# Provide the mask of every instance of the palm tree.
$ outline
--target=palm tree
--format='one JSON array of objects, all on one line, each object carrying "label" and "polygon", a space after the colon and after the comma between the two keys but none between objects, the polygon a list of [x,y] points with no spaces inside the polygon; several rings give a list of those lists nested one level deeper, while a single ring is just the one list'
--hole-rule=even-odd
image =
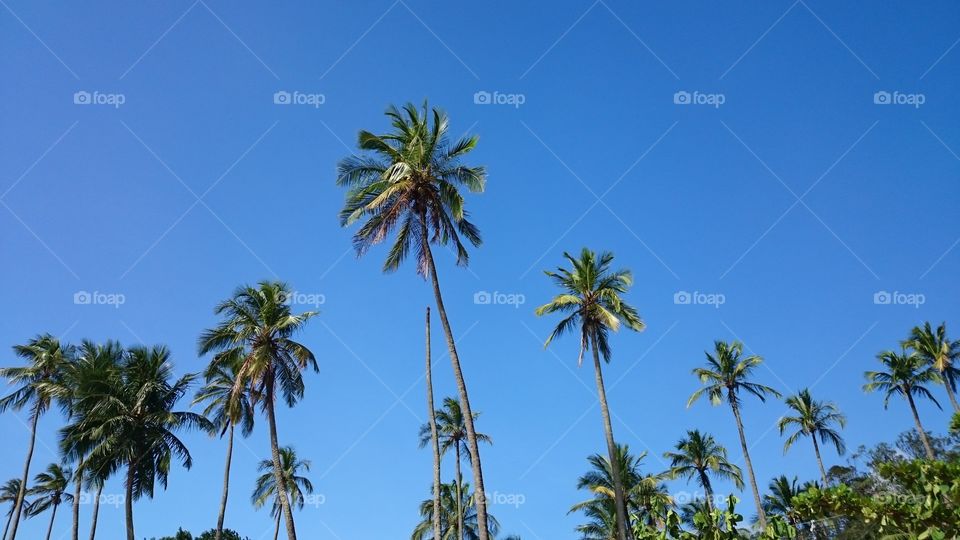
[{"label": "palm tree", "polygon": [[741,402],[740,392],[744,392],[756,396],[764,403],[768,394],[778,398],[782,395],[773,388],[750,381],[753,370],[764,361],[760,356],[754,355],[743,357],[743,344],[738,341],[728,343],[717,340],[714,353],[706,352],[707,367],[694,369],[693,372],[704,386],[694,392],[688,400],[688,408],[701,397],[707,395],[714,406],[719,405],[726,401],[730,406],[735,418],[744,459],[758,513],[759,522],[762,529],[766,528],[766,518],[763,510],[759,492],[749,453],[740,412]]},{"label": "palm tree", "polygon": [[145,495],[152,498],[157,481],[166,488],[172,460],[176,458],[188,470],[192,465],[192,459],[188,449],[175,433],[190,428],[213,430],[212,424],[201,415],[172,409],[185,394],[195,375],[189,374],[174,380],[169,351],[163,346],[148,347],[139,346],[128,349],[121,363],[101,374],[104,379],[89,384],[99,390],[86,395],[78,408],[82,413],[61,430],[61,445],[65,455],[72,460],[85,455],[85,466],[94,479],[101,481],[117,471],[125,470],[125,515],[127,540],[135,540],[133,502]]},{"label": "palm tree", "polygon": [[791,526],[797,526],[800,518],[793,504],[793,498],[816,485],[809,481],[800,486],[796,477],[789,481],[786,476],[782,475],[771,480],[768,486],[769,494],[763,495],[763,508],[767,515],[781,515]]},{"label": "palm tree", "polygon": [[900,353],[893,351],[885,351],[878,354],[877,358],[885,367],[887,371],[866,371],[865,376],[869,382],[863,387],[866,392],[881,391],[885,392],[884,401],[884,409],[888,407],[890,396],[899,395],[907,400],[928,459],[934,460],[935,456],[927,435],[921,423],[913,396],[925,397],[931,400],[940,408],[939,404],[930,391],[926,388],[925,384],[941,382],[941,378],[935,366],[928,364],[919,354],[904,347]]},{"label": "palm tree", "polygon": [[[609,331],[617,331],[623,325],[632,330],[641,331],[645,326],[636,309],[622,300],[620,295],[626,293],[633,281],[631,271],[624,269],[612,271],[610,267],[614,257],[611,252],[601,252],[599,257],[591,250],[584,247],[578,259],[565,252],[564,257],[571,263],[572,269],[558,268],[556,272],[549,271],[545,272],[562,291],[549,302],[535,310],[538,316],[559,312],[566,315],[555,328],[546,341],[545,347],[556,337],[570,331],[579,330],[580,338],[578,366],[582,364],[583,355],[589,347],[593,354],[595,377],[601,409],[608,454],[615,469],[618,465],[615,458],[616,448],[602,375],[601,356],[608,364],[611,357],[609,342]],[[614,470],[614,489],[617,520],[620,540],[625,540],[630,534],[627,514],[625,493],[618,471]]]},{"label": "palm tree", "polygon": [[7,378],[12,385],[20,385],[17,389],[0,400],[0,414],[10,408],[19,411],[28,406],[30,407],[30,436],[26,458],[20,484],[20,490],[14,505],[8,540],[15,540],[19,523],[23,510],[23,505],[35,443],[38,420],[50,407],[51,397],[44,388],[44,384],[54,380],[74,353],[69,345],[60,343],[59,339],[49,334],[41,334],[22,345],[14,345],[14,351],[17,356],[27,361],[28,365],[23,367],[0,368],[0,378]]},{"label": "palm tree", "polygon": [[[432,379],[431,334],[430,307],[426,306],[426,322],[425,326],[426,342],[425,352],[426,356],[426,369],[425,373],[427,400],[429,433],[433,462],[433,486],[432,490],[433,502],[433,533],[435,538],[439,538],[441,534],[441,503],[440,499],[441,471],[441,457],[438,438],[438,432],[435,415]],[[421,448],[425,445],[421,434]]]},{"label": "palm tree", "polygon": [[279,499],[286,526],[288,540],[296,540],[296,531],[285,484],[277,433],[275,406],[278,391],[290,408],[303,396],[305,389],[302,371],[310,366],[315,372],[319,369],[313,353],[293,338],[317,312],[305,312],[298,315],[293,314],[287,301],[291,294],[290,288],[284,283],[263,281],[257,287],[243,286],[237,289],[232,297],[220,303],[214,312],[224,318],[217,327],[207,330],[200,336],[198,348],[200,356],[217,351],[207,371],[214,370],[218,364],[231,362],[240,357],[233,390],[237,397],[246,390],[254,406],[258,401],[267,416],[275,480],[281,488]]},{"label": "palm tree", "polygon": [[812,398],[808,389],[803,389],[797,395],[786,398],[785,403],[795,415],[782,417],[778,424],[781,437],[789,426],[796,426],[797,430],[788,437],[784,444],[784,454],[801,436],[809,436],[812,441],[824,486],[829,484],[821,456],[817,440],[818,436],[821,443],[832,443],[840,456],[845,453],[845,444],[838,431],[831,426],[836,425],[842,428],[846,426],[846,418],[832,402],[817,401]]},{"label": "palm tree", "polygon": [[413,248],[419,275],[431,278],[437,308],[445,335],[462,408],[465,415],[472,469],[476,490],[476,501],[481,540],[488,540],[486,500],[478,442],[476,438],[472,411],[456,345],[444,305],[431,245],[455,245],[458,266],[466,266],[470,258],[461,238],[476,246],[482,244],[479,230],[469,219],[459,187],[475,193],[484,191],[485,168],[465,166],[460,160],[476,147],[477,136],[464,137],[451,144],[448,138],[448,117],[436,107],[429,111],[425,101],[421,110],[409,103],[401,111],[392,106],[386,112],[394,129],[390,134],[378,135],[365,131],[359,132],[358,145],[367,155],[346,157],[338,165],[337,185],[349,188],[340,216],[341,226],[348,226],[366,217],[365,222],[353,236],[353,243],[358,255],[364,254],[374,245],[381,243],[396,228],[396,237],[383,266],[385,273],[396,270]]},{"label": "palm tree", "polygon": [[941,323],[934,332],[929,322],[925,322],[923,327],[913,327],[909,339],[904,343],[914,350],[929,363],[934,366],[939,374],[946,389],[947,394],[955,412],[960,412],[960,406],[955,395],[957,382],[960,377],[960,369],[954,364],[960,357],[960,340],[951,342],[947,337],[945,323]]},{"label": "palm tree", "polygon": [[247,387],[242,387],[235,393],[238,375],[243,359],[240,355],[213,363],[205,374],[206,383],[196,394],[193,404],[207,403],[202,415],[211,420],[220,437],[228,434],[222,495],[214,539],[221,540],[229,491],[229,483],[235,431],[237,425],[241,426],[241,432],[244,437],[249,436],[254,426],[254,412],[250,397],[247,392]]},{"label": "palm tree", "polygon": [[[432,499],[424,500],[420,505],[421,520],[417,525],[411,535],[411,540],[453,540],[459,537],[456,523],[464,523],[463,536],[464,540],[477,540],[481,537],[477,516],[476,505],[474,501],[475,493],[471,492],[469,483],[458,487],[454,482],[441,485],[441,509],[440,513],[441,531],[439,536],[435,536],[433,532],[433,508]],[[493,515],[488,515],[489,520],[487,534],[489,538],[493,538],[499,533],[499,523]],[[461,500],[455,500],[459,491]]]},{"label": "palm tree", "polygon": [[48,509],[52,509],[51,516],[45,539],[50,540],[58,506],[65,501],[69,502],[73,500],[74,496],[66,492],[73,474],[69,468],[65,469],[58,464],[50,464],[45,471],[36,475],[34,479],[34,485],[28,490],[28,494],[37,496],[26,509],[26,515],[32,517],[40,514]]},{"label": "palm tree", "polygon": [[[468,449],[465,417],[458,401],[450,396],[443,399],[443,408],[435,411],[435,415],[438,434],[439,451],[442,456],[452,449],[455,455],[456,484],[458,491],[463,484],[461,468],[461,461],[465,455],[469,461],[470,454]],[[420,448],[424,447],[432,439],[431,427],[425,423],[420,430]],[[487,434],[477,433],[476,437],[479,442],[492,444],[492,440]],[[458,521],[457,526],[459,533],[457,538],[463,540],[463,524]],[[464,499],[459,493],[455,498],[456,502]],[[481,413],[477,412],[473,414],[475,420]],[[462,517],[463,512],[457,512],[457,517]]]},{"label": "palm tree", "polygon": [[[11,508],[6,512],[7,518],[3,534],[0,539],[6,538],[12,518],[14,507],[20,493],[21,480],[18,478],[11,478],[0,487],[0,504],[11,503]],[[30,504],[25,502],[25,505]]]},{"label": "palm tree", "polygon": [[[284,500],[289,500],[290,505],[302,509],[305,503],[304,492],[311,495],[314,489],[310,480],[300,473],[309,472],[311,465],[310,460],[300,460],[292,446],[286,446],[279,449],[282,482],[278,483],[275,471],[275,462],[271,459],[263,459],[258,465],[258,471],[262,473],[257,479],[251,499],[255,507],[259,509],[265,505],[268,501],[272,501],[271,516],[276,518],[274,540],[278,537]],[[279,484],[286,493],[277,490]]]},{"label": "palm tree", "polygon": [[667,452],[663,455],[671,461],[669,473],[673,477],[684,477],[690,480],[694,480],[705,490],[706,507],[709,512],[712,508],[713,499],[714,495],[710,479],[711,474],[720,479],[732,480],[739,490],[743,488],[742,473],[739,467],[729,461],[727,457],[727,451],[723,446],[718,444],[711,435],[702,433],[698,430],[687,431],[687,436],[679,441],[676,445],[677,452]]}]

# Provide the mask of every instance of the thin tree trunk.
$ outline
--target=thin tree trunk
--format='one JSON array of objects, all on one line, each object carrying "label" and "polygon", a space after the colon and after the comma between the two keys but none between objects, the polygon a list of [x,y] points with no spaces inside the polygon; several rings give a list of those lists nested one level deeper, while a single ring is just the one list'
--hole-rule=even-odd
[{"label": "thin tree trunk", "polygon": [[72,540],[79,540],[79,519],[80,501],[82,488],[83,468],[83,460],[80,460],[78,464],[76,475],[76,483],[73,501],[72,502]]},{"label": "thin tree trunk", "polygon": [[278,512],[276,517],[275,532],[273,539],[277,540],[279,535],[281,514],[282,513]]},{"label": "thin tree trunk", "polygon": [[5,525],[4,532],[2,537],[0,537],[0,540],[5,539],[8,531],[9,531],[10,524],[12,519],[12,511],[8,514],[8,518]]},{"label": "thin tree trunk", "polygon": [[125,504],[126,532],[127,540],[135,540],[133,517],[133,494],[134,466],[133,464],[129,464],[127,474],[125,492]]},{"label": "thin tree trunk", "polygon": [[616,448],[604,385],[598,347],[595,339],[591,339],[598,396],[600,402],[606,441],[613,479],[618,531],[618,537],[622,540],[627,540],[630,536],[622,478],[618,460],[616,458]]},{"label": "thin tree trunk", "polygon": [[766,516],[763,509],[760,496],[745,437],[743,425],[738,406],[735,401],[731,401],[731,405],[736,421],[741,445],[755,503],[757,509],[759,525],[761,530],[766,529]]},{"label": "thin tree trunk", "polygon": [[50,540],[57,510],[58,504],[54,504],[52,508],[51,518],[48,527],[47,535],[46,536],[46,540]]},{"label": "thin tree trunk", "polygon": [[826,472],[822,460],[819,445],[817,442],[815,434],[811,434],[811,439],[812,439],[816,457],[819,467],[823,482],[823,486],[824,488],[828,487],[829,482],[828,481]]},{"label": "thin tree trunk", "polygon": [[96,536],[96,532],[100,502],[102,494],[103,489],[103,485],[102,483],[98,486],[95,498],[93,502],[92,519],[91,529],[90,534],[90,540],[95,540]]},{"label": "thin tree trunk", "polygon": [[960,412],[960,404],[958,404],[956,396],[954,391],[951,386],[950,381],[944,377],[944,384],[950,401],[952,405],[955,412]]},{"label": "thin tree trunk", "polygon": [[925,431],[921,423],[910,389],[909,387],[905,393],[918,431],[928,459],[931,460],[935,460],[935,456],[932,447]]},{"label": "thin tree trunk", "polygon": [[12,515],[12,521],[9,534],[9,540],[15,540],[18,528],[19,521],[21,517],[23,508],[23,504],[28,483],[30,467],[35,444],[37,423],[40,415],[40,407],[39,402],[34,405],[31,421],[31,433],[28,445],[28,450],[20,486],[15,503]]},{"label": "thin tree trunk", "polygon": [[712,512],[713,506],[713,493],[711,485],[708,477],[705,472],[700,471],[701,482],[703,486],[705,491],[706,503],[706,507],[708,512]]},{"label": "thin tree trunk", "polygon": [[235,427],[232,421],[229,428],[229,434],[225,467],[223,485],[223,489],[215,536],[215,540],[221,540],[229,491],[229,483]]},{"label": "thin tree trunk", "polygon": [[460,443],[458,440],[455,445],[456,469],[456,494],[457,500],[456,504],[457,516],[458,540],[464,540],[464,529],[462,501],[462,485],[461,458]]},{"label": "thin tree trunk", "polygon": [[274,382],[272,373],[267,381],[266,406],[269,426],[271,451],[274,468],[275,479],[282,512],[286,525],[288,540],[296,540],[297,536],[288,498],[286,484],[283,474],[277,437],[277,431],[274,404]]},{"label": "thin tree trunk", "polygon": [[434,539],[440,540],[441,536],[440,481],[441,467],[438,434],[435,416],[432,379],[431,340],[431,329],[430,310],[429,305],[426,309],[426,322],[425,326],[426,344],[426,385],[428,412],[428,417],[431,433],[431,442],[433,458],[433,521]]},{"label": "thin tree trunk", "polygon": [[425,220],[421,221],[421,240],[423,244],[427,263],[427,269],[431,278],[437,307],[448,346],[452,366],[457,386],[466,429],[475,489],[474,493],[478,533],[478,540],[490,540],[485,491],[480,454],[474,424],[474,419],[461,366],[454,339],[444,306],[439,282],[429,243]]}]

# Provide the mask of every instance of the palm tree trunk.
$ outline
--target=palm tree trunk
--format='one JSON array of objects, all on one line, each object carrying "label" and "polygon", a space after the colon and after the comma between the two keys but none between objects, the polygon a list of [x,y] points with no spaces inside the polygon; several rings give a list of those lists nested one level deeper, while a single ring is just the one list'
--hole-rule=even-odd
[{"label": "palm tree trunk", "polygon": [[630,537],[622,479],[618,461],[616,457],[616,448],[604,385],[598,347],[595,339],[591,339],[598,396],[600,402],[606,441],[613,479],[618,531],[618,537],[622,540],[626,540]]},{"label": "palm tree trunk", "polygon": [[51,518],[48,527],[47,535],[46,536],[46,540],[50,540],[51,536],[58,505],[54,504],[52,508]]},{"label": "palm tree trunk", "polygon": [[125,502],[126,532],[127,540],[135,540],[133,517],[133,492],[134,470],[134,466],[131,462],[128,467],[125,490]]},{"label": "palm tree trunk", "polygon": [[829,482],[828,481],[826,473],[822,460],[818,444],[816,438],[816,434],[811,434],[811,439],[812,439],[816,457],[819,467],[823,482],[824,488],[828,487]]},{"label": "palm tree trunk", "polygon": [[99,509],[102,492],[104,487],[102,483],[98,487],[95,498],[93,502],[92,519],[90,535],[90,540],[95,540]]},{"label": "palm tree trunk", "polygon": [[708,512],[712,512],[713,506],[713,494],[712,487],[710,483],[709,478],[706,473],[701,471],[700,473],[701,482],[703,486],[705,491],[705,495],[706,507]]},{"label": "palm tree trunk", "polygon": [[460,443],[458,440],[455,445],[456,469],[456,494],[457,500],[456,504],[457,516],[458,540],[464,540],[464,529],[462,501],[462,485],[461,458]]},{"label": "palm tree trunk", "polygon": [[282,513],[278,512],[276,517],[275,532],[273,539],[273,540],[277,540],[279,535],[281,514]]},{"label": "palm tree trunk", "polygon": [[944,384],[950,401],[952,405],[955,412],[960,412],[960,403],[959,405],[953,389],[951,386],[951,381],[944,376]]},{"label": "palm tree trunk", "polygon": [[741,445],[755,503],[758,515],[758,520],[761,530],[766,529],[766,517],[762,505],[760,496],[745,437],[742,421],[737,403],[731,400],[731,406],[737,425]]},{"label": "palm tree trunk", "polygon": [[83,460],[79,460],[76,475],[76,483],[72,505],[72,540],[79,540],[79,515],[83,473]]},{"label": "palm tree trunk", "polygon": [[282,513],[285,521],[288,536],[288,540],[296,540],[297,536],[288,498],[286,484],[283,474],[277,437],[277,431],[274,406],[274,384],[273,375],[271,374],[267,381],[265,409],[266,407],[267,412],[270,436],[271,451],[274,468],[275,481],[277,486],[277,496],[280,501]]},{"label": "palm tree trunk", "polygon": [[474,423],[474,419],[460,362],[451,328],[446,314],[434,260],[431,252],[425,220],[425,216],[421,216],[421,240],[424,248],[428,271],[431,278],[437,307],[448,346],[452,366],[457,386],[466,429],[475,489],[474,493],[478,533],[478,540],[490,540],[489,532],[485,489],[483,479],[481,461]]},{"label": "palm tree trunk", "polygon": [[440,503],[440,477],[441,471],[440,454],[434,404],[432,378],[431,341],[430,309],[428,305],[426,309],[426,385],[428,412],[428,419],[431,431],[431,440],[433,459],[433,522],[434,538],[438,540],[441,538]]},{"label": "palm tree trunk", "polygon": [[9,535],[9,539],[14,540],[16,537],[19,521],[22,515],[23,505],[29,477],[29,471],[35,444],[37,423],[40,415],[40,405],[39,402],[34,405],[31,421],[31,434],[28,446],[28,450],[20,486],[15,503],[12,515],[12,520]]},{"label": "palm tree trunk", "polygon": [[12,518],[12,509],[11,511],[8,515],[8,518],[5,526],[3,535],[0,539],[1,540],[6,538],[7,533],[9,529]]},{"label": "palm tree trunk", "polygon": [[925,431],[921,423],[910,389],[908,389],[905,393],[918,431],[928,459],[931,460],[935,460],[935,456],[932,447]]},{"label": "palm tree trunk", "polygon": [[230,471],[232,459],[232,452],[233,448],[235,427],[232,421],[229,428],[229,434],[223,485],[223,489],[215,536],[215,540],[221,540],[225,516],[226,507],[228,499]]}]

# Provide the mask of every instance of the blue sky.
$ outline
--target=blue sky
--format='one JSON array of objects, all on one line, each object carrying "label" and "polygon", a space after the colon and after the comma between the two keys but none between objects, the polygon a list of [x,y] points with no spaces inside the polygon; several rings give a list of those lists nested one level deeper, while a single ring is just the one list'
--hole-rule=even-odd
[{"label": "blue sky", "polygon": [[[382,276],[382,248],[357,261],[336,218],[344,193],[334,185],[334,163],[354,149],[358,129],[385,130],[385,106],[428,98],[451,115],[453,131],[480,134],[471,162],[489,167],[488,190],[467,203],[486,240],[464,271],[445,250],[438,253],[440,277],[481,431],[496,441],[482,451],[487,487],[504,530],[531,539],[572,538],[580,518],[565,511],[585,496],[574,488],[589,454],[604,451],[591,369],[576,369],[576,341],[564,338],[545,352],[541,344],[554,322],[531,313],[554,292],[541,271],[560,263],[563,250],[608,249],[637,276],[629,298],[649,324],[645,333],[616,335],[606,377],[617,439],[648,452],[646,471],[663,470],[662,456],[688,428],[706,429],[740,457],[731,411],[684,403],[698,383],[690,374],[715,339],[739,339],[767,360],[757,377],[787,394],[809,385],[816,396],[836,401],[851,421],[844,434],[850,447],[892,439],[912,425],[906,405],[862,393],[863,371],[875,367],[874,356],[923,320],[957,322],[960,225],[956,214],[960,175],[958,5],[952,2],[843,4],[815,0],[738,3],[556,2],[549,6],[500,2],[229,3],[220,0],[74,4],[2,0],[0,12],[0,213],[3,295],[8,314],[0,323],[3,348],[45,331],[65,338],[169,344],[179,373],[201,369],[194,345],[200,331],[216,322],[211,308],[238,284],[279,277],[319,301],[322,313],[301,337],[320,358],[301,405],[279,412],[280,438],[314,463],[310,475],[321,498],[296,516],[301,537],[325,539],[403,538],[411,532],[430,484],[430,453],[417,449],[417,428],[424,419],[422,317],[432,292],[410,267]],[[225,448],[223,442],[188,433],[195,469],[171,474],[169,490],[136,504],[137,537],[210,528],[215,522]],[[784,457],[775,424],[784,406],[748,402],[743,413],[759,483],[783,473],[813,480],[817,471],[810,447],[802,442]],[[227,524],[254,539],[270,537],[273,522],[248,504],[257,460],[269,454],[263,424],[237,447]],[[21,416],[4,414],[0,478],[19,475],[27,434]],[[57,413],[42,419],[33,471],[54,460]],[[437,399],[455,392],[442,339],[435,339]],[[101,510],[101,537],[118,537],[123,530],[122,507]],[[522,295],[523,305],[476,304],[473,295],[482,291]],[[919,411],[930,430],[943,431],[948,416],[925,401]],[[274,104],[278,91],[323,104]],[[41,535],[46,520],[27,520],[23,538]],[[79,291],[99,293],[89,305],[73,301]],[[488,92],[502,103],[475,103],[476,92]],[[55,536],[68,534],[69,520],[61,515]],[[680,481],[669,484],[674,494],[694,489]],[[674,301],[683,291],[696,294],[689,305]],[[753,513],[748,490],[742,508]],[[828,466],[841,460],[827,450]]]}]

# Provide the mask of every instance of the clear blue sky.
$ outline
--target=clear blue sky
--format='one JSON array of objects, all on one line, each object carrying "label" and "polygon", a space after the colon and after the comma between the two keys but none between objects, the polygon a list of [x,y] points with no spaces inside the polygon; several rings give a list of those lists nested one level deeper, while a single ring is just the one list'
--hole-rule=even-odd
[{"label": "clear blue sky", "polygon": [[[663,470],[661,457],[688,428],[706,429],[740,457],[731,411],[684,404],[698,384],[690,374],[715,339],[739,339],[767,360],[757,377],[786,393],[811,385],[816,396],[835,400],[851,420],[844,434],[850,447],[890,440],[912,425],[906,405],[896,401],[883,413],[881,396],[862,394],[863,372],[919,322],[947,320],[958,337],[960,114],[960,6],[953,2],[840,4],[818,0],[739,3],[559,2],[550,4],[398,2],[241,4],[221,0],[75,4],[3,0],[0,4],[0,214],[4,316],[0,328],[3,349],[45,330],[77,342],[82,338],[169,344],[179,373],[201,369],[195,337],[216,321],[210,309],[238,284],[279,277],[302,293],[324,295],[321,315],[301,337],[318,355],[321,373],[308,375],[306,399],[279,415],[280,438],[314,463],[311,478],[325,502],[297,514],[301,537],[324,539],[405,538],[418,520],[417,504],[429,494],[430,455],[417,447],[417,429],[424,417],[422,317],[431,292],[411,268],[381,276],[382,248],[357,261],[336,218],[344,193],[334,185],[335,163],[354,148],[358,129],[385,130],[385,106],[426,97],[449,112],[453,129],[481,135],[471,161],[489,167],[488,191],[467,202],[486,239],[466,271],[440,252],[440,275],[481,429],[496,441],[482,452],[489,492],[523,495],[524,505],[492,505],[505,530],[531,540],[570,538],[580,518],[565,511],[586,495],[574,489],[588,454],[604,451],[591,369],[576,369],[576,341],[566,338],[545,352],[541,344],[555,320],[538,320],[531,312],[554,292],[541,271],[560,262],[562,250],[609,249],[637,276],[629,297],[649,324],[645,333],[616,335],[607,381],[617,438],[636,450],[649,450],[646,471]],[[173,471],[168,490],[135,505],[138,538],[214,526],[225,445],[198,434],[189,434],[195,469]],[[814,479],[817,467],[806,442],[784,455],[774,425],[784,407],[748,401],[743,414],[760,484],[781,473]],[[227,524],[256,540],[272,535],[272,521],[249,505],[256,461],[268,454],[264,424],[237,447]],[[28,432],[17,415],[0,415],[2,479],[19,474]],[[33,471],[55,459],[56,412],[42,419]],[[435,339],[437,398],[455,392],[442,340]],[[474,304],[477,291],[522,294],[522,306]],[[873,303],[878,290],[923,295],[922,306],[902,305]],[[74,304],[77,291],[124,295],[122,306]],[[277,91],[324,95],[322,105],[275,105]],[[675,304],[678,291],[724,295],[721,306]],[[102,538],[121,535],[122,508],[101,510]],[[474,104],[477,91],[523,95],[522,105]],[[948,415],[922,401],[919,412],[931,430],[943,431]],[[923,100],[921,105],[873,103],[880,90],[899,100]],[[680,91],[722,105],[674,104]],[[36,538],[47,522],[37,518],[26,523],[23,538]],[[120,104],[74,104],[80,91]],[[62,514],[57,532],[67,534],[69,519]],[[675,481],[672,492],[694,489]]]}]

